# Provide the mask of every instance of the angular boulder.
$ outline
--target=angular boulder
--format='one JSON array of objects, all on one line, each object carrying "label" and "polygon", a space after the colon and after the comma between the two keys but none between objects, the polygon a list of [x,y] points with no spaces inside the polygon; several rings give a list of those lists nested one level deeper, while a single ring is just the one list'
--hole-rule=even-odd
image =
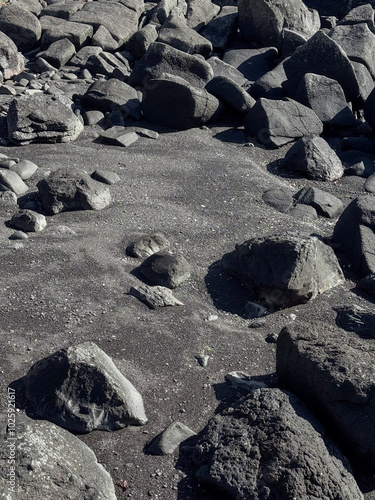
[{"label": "angular boulder", "polygon": [[148,257],[153,254],[163,250],[170,246],[170,243],[166,237],[161,233],[154,233],[150,234],[145,234],[138,237],[129,243],[126,248],[126,253],[131,256],[137,258],[143,258]]},{"label": "angular boulder", "polygon": [[62,143],[74,141],[80,134],[84,127],[79,119],[72,110],[73,106],[73,102],[65,96],[56,96],[45,94],[37,94],[29,96],[20,97],[13,100],[10,105],[7,116],[8,133],[8,137],[10,141],[18,145],[24,145],[37,142]]},{"label": "angular boulder", "polygon": [[301,400],[289,392],[278,389],[261,388],[251,391],[249,395],[243,398],[211,419],[199,436],[199,440],[193,449],[192,458],[197,467],[196,476],[199,482],[210,488],[222,498],[237,500],[306,499],[321,499],[362,500],[363,496],[353,477],[349,463],[338,448],[327,435],[323,427]]},{"label": "angular boulder", "polygon": [[278,148],[301,137],[319,135],[323,132],[323,124],[314,112],[309,108],[292,99],[276,100],[259,98],[245,117],[244,124],[246,132],[255,137],[262,143],[268,147],[273,148]]},{"label": "angular boulder", "polygon": [[35,48],[41,37],[42,31],[40,23],[36,15],[15,3],[9,3],[1,6],[0,13],[0,31],[7,34],[5,35],[12,39],[20,52],[29,52]]},{"label": "angular boulder", "polygon": [[27,399],[34,409],[36,416],[50,421],[72,432],[87,433],[93,430],[103,430],[112,431],[131,425],[143,425],[148,421],[144,411],[142,396],[117,368],[110,357],[105,353],[93,342],[85,342],[61,350],[39,361],[32,366],[24,379]]},{"label": "angular boulder", "polygon": [[343,204],[341,200],[335,196],[328,192],[310,186],[310,187],[303,188],[295,195],[295,199],[299,204],[303,204],[311,206],[316,210],[319,215],[329,218],[333,218],[337,216],[342,212],[343,208]]},{"label": "angular boulder", "polygon": [[222,76],[216,76],[206,84],[205,89],[210,93],[227,104],[227,105],[240,113],[245,114],[254,106],[255,100],[239,85],[235,81],[228,77]]},{"label": "angular boulder", "polygon": [[[116,500],[115,488],[110,475],[98,461],[93,451],[76,436],[52,423],[45,421],[32,420],[22,413],[16,413],[16,437],[6,431],[8,420],[5,415],[0,415],[1,438],[2,444],[0,448],[0,490],[12,494],[9,489],[11,468],[16,471],[16,497],[25,499],[50,498],[64,498],[88,500]],[[15,461],[9,464],[9,459]]]},{"label": "angular boulder", "polygon": [[31,210],[24,209],[13,215],[11,219],[10,223],[14,228],[19,229],[25,232],[37,232],[41,231],[45,228],[47,224],[45,216]]},{"label": "angular boulder", "polygon": [[7,35],[0,31],[0,68],[1,82],[3,79],[7,80],[20,73],[25,69],[25,60],[21,53],[18,51],[17,47],[13,41]]},{"label": "angular boulder", "polygon": [[334,431],[341,447],[355,456],[366,460],[372,470],[375,470],[375,385],[374,376],[375,348],[373,343],[360,338],[354,333],[350,333],[324,323],[317,322],[288,325],[280,333],[277,341],[276,368],[279,379],[285,388],[292,391],[323,417]]},{"label": "angular boulder", "polygon": [[99,210],[108,206],[111,201],[111,195],[108,186],[91,178],[89,175],[77,169],[65,168],[60,168],[53,172],[46,178],[38,182],[37,186],[41,197],[44,210],[50,215],[54,215],[63,211],[82,210]]},{"label": "angular boulder", "polygon": [[275,308],[284,308],[304,303],[343,282],[343,273],[332,249],[313,236],[301,236],[293,234],[281,235],[276,234],[268,237],[251,239],[237,246],[235,250],[222,258],[221,264],[226,270],[240,278],[248,286],[255,291],[268,307]]},{"label": "angular boulder", "polygon": [[200,126],[219,117],[222,111],[222,107],[220,101],[204,89],[193,86],[183,79],[173,75],[164,74],[162,78],[153,79],[148,81],[149,89],[144,93],[141,108],[142,112],[146,119],[159,125],[179,130],[183,130]]},{"label": "angular boulder", "polygon": [[148,280],[154,284],[164,286],[173,289],[180,285],[190,277],[191,273],[191,266],[182,255],[174,255],[166,252],[166,251],[162,251],[153,254],[144,261],[139,267],[139,272]]},{"label": "angular boulder", "polygon": [[186,17],[188,26],[193,29],[198,31],[202,28],[218,14],[220,10],[220,7],[210,0],[187,0],[187,8]]}]

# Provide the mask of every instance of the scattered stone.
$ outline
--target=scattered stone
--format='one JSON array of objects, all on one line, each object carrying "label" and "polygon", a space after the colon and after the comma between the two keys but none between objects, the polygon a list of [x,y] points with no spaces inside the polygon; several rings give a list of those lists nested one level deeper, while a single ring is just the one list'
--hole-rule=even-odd
[{"label": "scattered stone", "polygon": [[373,343],[354,334],[322,322],[294,324],[285,327],[280,333],[277,344],[276,364],[277,374],[281,383],[324,416],[325,420],[335,431],[337,441],[346,452],[363,458],[373,471],[375,466],[375,456],[374,393],[374,377],[373,370],[375,358],[375,348]]},{"label": "scattered stone", "polygon": [[89,111],[84,111],[83,114],[84,124],[89,126],[92,125],[98,124],[104,117],[104,113],[100,111],[96,110],[87,110]]},{"label": "scattered stone", "polygon": [[344,169],[340,159],[335,152],[322,137],[302,137],[288,151],[282,163],[282,167],[286,169],[303,173],[310,179],[321,181],[333,181],[341,178],[344,174]]},{"label": "scattered stone", "polygon": [[266,308],[259,304],[250,301],[245,304],[246,318],[248,319],[252,319],[261,317],[266,315],[268,312],[267,308]]},{"label": "scattered stone", "polygon": [[273,343],[271,344],[277,343],[278,335],[277,333],[273,332],[269,332],[266,337],[265,339],[267,343]]},{"label": "scattered stone", "polygon": [[289,215],[298,219],[301,221],[310,222],[314,221],[318,218],[318,214],[316,210],[313,206],[309,205],[305,205],[300,203],[297,203],[288,213]]},{"label": "scattered stone", "polygon": [[129,294],[137,298],[141,301],[145,303],[148,307],[152,309],[156,309],[160,307],[171,306],[181,306],[185,304],[174,297],[170,289],[163,286],[150,286],[143,284],[130,288]]},{"label": "scattered stone", "polygon": [[29,189],[28,187],[17,173],[12,170],[5,169],[0,167],[0,190],[9,190],[13,191],[16,195],[20,195],[25,193]]},{"label": "scattered stone", "polygon": [[142,235],[137,238],[133,241],[129,243],[126,249],[126,253],[131,256],[137,258],[143,258],[148,257],[153,254],[164,250],[169,247],[170,243],[166,237],[161,233],[155,233],[149,234]]},{"label": "scattered stone", "polygon": [[164,286],[173,289],[180,285],[190,277],[191,273],[191,266],[182,255],[175,255],[162,251],[153,254],[144,261],[139,268],[140,273],[148,280],[154,284]]},{"label": "scattered stone", "polygon": [[349,306],[344,306],[337,309],[337,316],[336,321],[339,326],[347,331],[357,333],[359,336],[367,338],[375,338],[375,314],[368,311],[360,306],[354,304]]},{"label": "scattered stone", "polygon": [[[147,422],[141,395],[117,368],[110,357],[106,354],[93,342],[84,342],[56,352],[50,356],[39,361],[32,366],[24,379],[27,397],[34,409],[36,417],[51,421],[72,432],[87,433],[93,430],[105,430],[110,431],[117,430],[129,425],[143,425]],[[45,385],[45,379],[50,383]]]},{"label": "scattered stone", "polygon": [[106,184],[111,185],[115,184],[120,181],[121,181],[121,179],[115,172],[108,170],[103,169],[99,169],[94,171],[91,175],[93,179]]},{"label": "scattered stone", "polygon": [[289,189],[285,188],[272,188],[265,191],[262,196],[263,201],[268,205],[274,208],[282,213],[288,213],[292,208],[294,204],[293,196]]},{"label": "scattered stone", "polygon": [[11,218],[10,223],[14,228],[22,230],[26,232],[37,232],[41,231],[46,227],[47,223],[45,216],[36,212],[29,210],[25,209],[20,211]]},{"label": "scattered stone", "polygon": [[200,366],[204,368],[208,366],[208,360],[209,362],[210,357],[209,355],[201,354],[196,356],[195,356]]},{"label": "scattered stone", "polygon": [[9,239],[12,240],[24,240],[29,238],[28,234],[22,231],[16,231],[11,235],[10,235]]},{"label": "scattered stone", "polygon": [[75,435],[49,422],[34,420],[21,413],[16,413],[16,426],[17,431],[15,437],[6,431],[8,422],[6,415],[0,416],[0,424],[2,431],[2,445],[0,449],[0,488],[4,493],[9,487],[9,449],[14,449],[14,466],[17,471],[17,496],[30,499],[43,498],[89,498],[93,500],[116,500],[115,489],[110,475],[98,461],[93,451]]},{"label": "scattered stone", "polygon": [[155,455],[164,455],[173,454],[174,452],[183,442],[191,437],[197,434],[181,422],[173,422],[149,443],[146,450],[148,454]]},{"label": "scattered stone", "polygon": [[9,169],[17,173],[22,180],[26,180],[30,178],[34,175],[38,168],[38,166],[34,163],[28,160],[22,160],[13,165],[9,166]]},{"label": "scattered stone", "polygon": [[148,129],[139,127],[135,127],[134,131],[139,135],[139,136],[156,140],[159,138],[159,133],[155,131]]},{"label": "scattered stone", "polygon": [[331,194],[327,192],[314,187],[305,187],[300,190],[295,196],[296,201],[301,204],[310,205],[315,208],[318,214],[324,217],[331,218],[337,217],[341,213],[343,209],[343,203],[338,198]]},{"label": "scattered stone", "polygon": [[63,211],[78,210],[99,210],[104,208],[111,203],[111,195],[108,186],[94,180],[88,175],[78,169],[66,168],[60,168],[53,172],[46,178],[38,182],[37,186],[42,199],[43,208],[48,214],[53,215]]},{"label": "scattered stone", "polygon": [[192,453],[192,459],[197,467],[196,477],[199,482],[225,498],[240,500],[262,498],[339,498],[345,500],[362,500],[363,496],[354,480],[349,463],[334,443],[328,437],[323,427],[303,403],[290,392],[268,388],[259,388],[213,417],[200,434]]},{"label": "scattered stone", "polygon": [[139,139],[139,135],[123,126],[114,126],[105,131],[106,132],[101,133],[99,137],[107,144],[124,147],[128,147]]},{"label": "scattered stone", "polygon": [[76,236],[76,232],[72,229],[64,225],[58,225],[56,226],[51,226],[45,231],[47,232],[49,236],[58,237],[65,237]]},{"label": "scattered stone", "polygon": [[343,274],[333,250],[314,236],[300,236],[295,234],[279,235],[275,234],[268,237],[251,239],[236,247],[234,251],[223,256],[220,264],[228,271],[239,277],[248,286],[253,289],[270,309],[279,308],[284,308],[303,303],[332,288],[343,282]]}]

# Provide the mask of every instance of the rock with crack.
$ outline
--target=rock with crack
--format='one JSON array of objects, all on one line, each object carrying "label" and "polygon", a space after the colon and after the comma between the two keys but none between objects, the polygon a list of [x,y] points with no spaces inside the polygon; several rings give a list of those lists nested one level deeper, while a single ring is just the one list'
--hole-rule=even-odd
[{"label": "rock with crack", "polygon": [[204,89],[193,86],[183,79],[174,75],[164,74],[161,78],[149,80],[150,87],[144,95],[141,105],[142,112],[146,119],[152,122],[172,129],[183,130],[200,126],[219,117],[222,111],[222,105],[218,99]]},{"label": "rock with crack", "polygon": [[251,239],[236,247],[234,251],[223,256],[220,264],[229,272],[237,276],[248,286],[253,289],[269,308],[284,308],[303,303],[336,286],[344,281],[342,270],[332,249],[314,236],[301,236],[297,234],[275,235],[267,237]]},{"label": "rock with crack", "polygon": [[27,399],[34,409],[36,416],[50,421],[72,432],[87,433],[93,430],[105,430],[110,431],[117,430],[130,425],[144,425],[147,421],[143,405],[142,396],[127,378],[117,368],[110,357],[93,342],[84,342],[61,350],[39,361],[32,366],[24,379]]},{"label": "rock with crack", "polygon": [[176,449],[185,441],[195,435],[197,434],[184,424],[178,421],[172,423],[166,428],[148,444],[146,450],[148,454],[155,455],[164,455],[173,454]]},{"label": "rock with crack", "polygon": [[325,430],[305,404],[290,392],[268,388],[257,388],[231,406],[212,418],[200,434],[191,456],[197,468],[196,475],[198,481],[214,491],[223,498],[241,500],[256,499],[269,500],[277,498],[289,499],[338,498],[342,500],[362,500],[363,496],[353,477],[349,463],[338,448],[326,434]]},{"label": "rock with crack", "polygon": [[281,330],[277,341],[276,368],[280,382],[284,387],[293,392],[319,413],[335,432],[336,439],[345,452],[364,459],[371,469],[375,471],[375,381],[374,377],[375,345],[367,339],[363,339],[354,333],[348,332],[323,322],[291,324]]},{"label": "rock with crack", "polygon": [[298,102],[291,99],[279,100],[260,98],[255,104],[245,117],[244,124],[246,132],[255,137],[263,144],[271,148],[278,148],[301,137],[307,136],[309,137],[319,135],[323,132],[323,124],[314,111]]},{"label": "rock with crack", "polygon": [[9,459],[9,449],[14,450],[14,467],[17,472],[16,481],[17,497],[31,499],[44,498],[66,498],[88,500],[116,500],[115,489],[110,475],[98,461],[93,451],[76,436],[52,423],[45,421],[32,420],[22,413],[17,413],[16,420],[16,437],[12,436],[7,428],[8,421],[4,415],[0,415],[1,436],[2,444],[0,448],[0,490],[10,492],[8,475],[10,470]]},{"label": "rock with crack", "polygon": [[343,209],[343,205],[342,201],[330,193],[319,189],[314,187],[305,187],[300,190],[295,196],[296,203],[302,204],[309,205],[315,208],[318,214],[324,217],[331,218],[337,217],[341,213]]},{"label": "rock with crack", "polygon": [[152,309],[156,309],[160,307],[173,306],[180,306],[185,305],[173,295],[170,289],[163,286],[150,286],[143,284],[135,286],[130,288],[129,294],[137,298],[141,301],[145,303],[148,307]]},{"label": "rock with crack", "polygon": [[158,233],[145,234],[138,237],[129,243],[126,248],[126,253],[131,256],[137,258],[143,258],[148,257],[153,254],[161,251],[165,249],[170,246],[170,243],[163,233],[157,232]]},{"label": "rock with crack", "polygon": [[345,254],[350,260],[353,265],[360,273],[362,277],[375,272],[375,195],[369,194],[367,195],[361,195],[354,199],[345,209],[341,215],[335,226],[332,240],[336,250]]},{"label": "rock with crack", "polygon": [[334,181],[341,178],[344,174],[344,168],[339,157],[323,137],[302,137],[289,149],[282,163],[282,169],[300,172],[310,179],[321,181]]},{"label": "rock with crack", "polygon": [[60,168],[53,172],[46,178],[38,182],[37,187],[42,199],[43,208],[49,215],[54,215],[63,211],[82,210],[99,210],[104,208],[110,204],[111,200],[111,194],[108,186],[91,178],[89,175],[77,169],[65,168]]},{"label": "rock with crack", "polygon": [[27,232],[37,232],[41,231],[45,228],[47,224],[45,216],[31,210],[24,209],[13,215],[10,221],[10,225],[15,228]]},{"label": "rock with crack", "polygon": [[46,94],[36,94],[29,96],[22,96],[14,99],[10,104],[7,116],[8,133],[8,137],[11,142],[18,145],[25,145],[37,142],[64,143],[74,141],[80,134],[84,127],[80,120],[73,111],[73,102],[65,96],[54,96]]},{"label": "rock with crack", "polygon": [[190,277],[191,273],[191,266],[182,255],[177,255],[171,254],[165,251],[161,251],[153,254],[145,260],[143,262],[139,267],[139,271],[141,275],[154,284],[164,286],[173,289],[180,285]]}]

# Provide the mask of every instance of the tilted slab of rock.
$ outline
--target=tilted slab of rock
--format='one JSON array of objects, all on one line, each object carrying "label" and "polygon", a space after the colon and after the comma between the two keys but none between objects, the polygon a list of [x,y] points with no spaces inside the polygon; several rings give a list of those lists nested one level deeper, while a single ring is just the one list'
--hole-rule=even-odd
[{"label": "tilted slab of rock", "polygon": [[255,137],[262,143],[271,148],[275,148],[280,147],[300,137],[319,135],[323,132],[323,124],[314,111],[298,102],[291,99],[278,100],[259,98],[246,116],[244,122],[246,132]]},{"label": "tilted slab of rock", "polygon": [[131,425],[144,425],[147,421],[143,405],[142,396],[117,368],[110,357],[105,353],[93,342],[85,342],[59,351],[33,365],[24,379],[27,397],[36,412],[36,416],[51,421],[64,428],[74,432],[86,433],[96,429],[112,431]]},{"label": "tilted slab of rock", "polygon": [[4,79],[9,79],[18,74],[22,72],[25,68],[25,60],[21,53],[18,50],[15,44],[7,35],[0,31],[0,69],[1,81]]},{"label": "tilted slab of rock", "polygon": [[283,38],[283,29],[286,28],[297,32],[309,38],[320,28],[320,21],[318,12],[314,10],[308,9],[302,0],[284,0],[282,3],[277,0],[240,0],[238,5],[239,21],[239,28],[242,39],[253,42],[256,41],[264,46],[271,45],[281,49]]},{"label": "tilted slab of rock", "polygon": [[335,226],[333,237],[333,243],[336,250],[344,253],[351,261],[354,267],[364,276],[375,273],[375,195],[369,194],[359,196],[348,205],[341,215]]},{"label": "tilted slab of rock", "polygon": [[[22,413],[16,413],[16,427],[15,438],[6,432],[9,421],[4,414],[0,416],[1,439],[0,452],[0,490],[4,493],[8,491],[10,496],[3,498],[22,498],[32,500],[42,498],[94,500],[116,500],[115,489],[110,475],[98,461],[93,451],[77,437],[71,433],[47,421],[32,420]],[[10,483],[9,479],[10,466],[9,461],[10,451],[14,452],[14,461],[12,465],[16,471],[15,487],[16,497],[9,490]]]},{"label": "tilted slab of rock", "polygon": [[111,194],[108,186],[91,178],[89,175],[77,169],[61,168],[53,172],[46,178],[38,182],[37,186],[42,199],[43,208],[48,214],[54,215],[63,211],[80,210],[99,210],[104,208],[110,204],[111,200]]},{"label": "tilted slab of rock", "polygon": [[174,297],[170,289],[166,287],[162,286],[150,286],[143,284],[130,288],[129,294],[137,298],[141,301],[145,303],[148,307],[152,309],[156,309],[160,307],[173,306],[180,306],[185,305],[180,301]]},{"label": "tilted slab of rock", "polygon": [[[336,323],[342,328],[350,332],[354,332],[363,338],[375,338],[375,314],[355,304],[336,308],[337,312]],[[367,282],[369,282],[368,277],[367,278]]]},{"label": "tilted slab of rock", "polygon": [[193,86],[183,79],[173,75],[164,74],[161,78],[153,79],[148,81],[148,89],[145,93],[141,105],[141,110],[146,119],[154,123],[177,130],[182,130],[200,126],[219,117],[222,111],[222,105],[218,99],[204,89]]},{"label": "tilted slab of rock", "polygon": [[84,127],[79,119],[72,110],[73,102],[64,96],[54,96],[46,94],[36,94],[30,96],[20,97],[13,100],[10,105],[7,116],[8,134],[9,140],[15,144],[22,145],[38,142],[43,142],[62,143],[74,141],[80,134]]},{"label": "tilted slab of rock", "polygon": [[41,46],[43,49],[48,48],[51,43],[67,38],[75,47],[78,50],[91,40],[94,32],[92,26],[76,22],[67,21],[57,18],[50,19],[48,23],[46,18],[50,16],[45,16],[41,18],[41,23],[43,27],[43,31],[41,41]]},{"label": "tilted slab of rock", "polygon": [[202,35],[211,42],[214,51],[220,52],[224,51],[235,38],[238,27],[238,10],[236,6],[224,5],[217,16],[216,16],[205,26],[201,32]]},{"label": "tilted slab of rock", "polygon": [[[228,64],[239,70],[249,82],[254,82],[268,72],[273,68],[275,59],[277,58],[277,48],[267,46],[265,47],[256,49],[252,48],[242,48],[232,47],[228,48],[223,55],[223,61]],[[227,77],[231,75],[223,75]]]},{"label": "tilted slab of rock", "polygon": [[256,291],[269,307],[283,308],[298,304],[305,303],[309,300],[343,282],[343,274],[332,248],[324,244],[317,238],[312,236],[286,235],[279,235],[275,234],[268,237],[251,239],[236,247],[234,251],[224,256],[221,261],[223,267],[243,280],[245,284]]},{"label": "tilted slab of rock", "polygon": [[28,191],[29,188],[19,175],[15,171],[8,169],[4,168],[0,168],[0,190],[9,190],[13,191],[17,195],[21,195]]},{"label": "tilted slab of rock", "polygon": [[375,378],[374,374],[375,346],[372,341],[360,339],[355,333],[349,333],[325,323],[313,323],[294,324],[284,328],[279,334],[277,344],[277,373],[281,383],[288,389],[292,391],[323,416],[338,436],[343,449],[363,458],[375,471]]},{"label": "tilted slab of rock", "polygon": [[143,86],[147,92],[154,89],[155,83],[151,84],[148,80],[161,78],[166,73],[178,76],[183,78],[191,84],[202,89],[213,76],[213,71],[210,65],[205,61],[195,55],[189,54],[175,48],[159,42],[153,42],[149,47],[146,53],[135,65],[128,82],[131,86]]},{"label": "tilted slab of rock", "polygon": [[211,419],[200,435],[198,442],[193,449],[192,458],[198,468],[196,475],[199,482],[219,493],[221,498],[241,500],[303,499],[319,499],[362,500],[363,496],[352,475],[349,463],[331,439],[327,437],[324,429],[305,404],[290,392],[267,388],[259,388]]}]

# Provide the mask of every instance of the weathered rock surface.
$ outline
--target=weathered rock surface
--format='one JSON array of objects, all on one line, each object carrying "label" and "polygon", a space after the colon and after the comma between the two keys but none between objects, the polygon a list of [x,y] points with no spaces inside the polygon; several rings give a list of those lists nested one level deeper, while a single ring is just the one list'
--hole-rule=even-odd
[{"label": "weathered rock surface", "polygon": [[336,321],[338,325],[348,331],[356,333],[362,337],[369,338],[375,338],[375,314],[372,313],[357,305],[353,304],[354,305],[345,306],[337,309],[337,316]]},{"label": "weathered rock surface", "polygon": [[332,427],[339,438],[341,446],[348,452],[361,457],[374,469],[375,465],[374,386],[375,382],[373,369],[375,352],[374,343],[363,340],[353,333],[349,333],[324,323],[307,324],[301,323],[285,327],[279,335],[277,343],[277,373],[282,384],[297,395],[322,416]]},{"label": "weathered rock surface", "polygon": [[25,193],[29,188],[17,173],[10,169],[0,168],[0,190],[9,190],[13,191],[16,195],[20,195]]},{"label": "weathered rock surface", "polygon": [[42,214],[25,209],[20,211],[11,218],[10,224],[17,229],[27,232],[37,232],[41,231],[45,228],[47,224],[45,216]]},{"label": "weathered rock surface", "polygon": [[43,208],[48,214],[53,215],[63,211],[76,210],[99,210],[104,208],[110,204],[111,198],[109,187],[102,183],[95,181],[87,174],[76,169],[60,168],[50,174],[50,176],[38,182],[37,186],[42,199]]},{"label": "weathered rock surface", "polygon": [[217,76],[208,82],[205,88],[208,92],[224,102],[229,106],[240,113],[246,114],[255,104],[255,100],[242,88],[233,80],[231,78],[223,76]]},{"label": "weathered rock surface", "polygon": [[128,244],[126,248],[126,253],[132,257],[141,258],[149,257],[151,255],[166,249],[170,244],[167,238],[162,233],[158,232],[158,233],[147,234],[139,236]]},{"label": "weathered rock surface", "polygon": [[292,235],[272,235],[268,237],[251,239],[236,247],[234,251],[224,256],[221,262],[223,267],[240,278],[248,286],[256,291],[258,295],[271,308],[283,308],[298,304],[304,303],[322,293],[343,282],[343,274],[333,250],[315,237]]},{"label": "weathered rock surface", "polygon": [[359,500],[363,497],[351,473],[349,463],[336,446],[326,435],[325,430],[303,403],[295,396],[289,392],[278,389],[260,388],[211,419],[205,429],[201,432],[198,443],[193,450],[192,458],[198,468],[196,475],[199,482],[211,487],[225,498],[242,500],[253,499],[311,499],[315,498]]},{"label": "weathered rock surface", "polygon": [[342,201],[330,193],[327,192],[314,187],[309,187],[305,188],[302,188],[295,196],[296,201],[301,204],[309,205],[315,208],[318,214],[325,217],[332,218],[336,217],[341,213],[343,209],[343,205]]},{"label": "weathered rock surface", "polygon": [[153,254],[144,261],[139,268],[140,273],[149,281],[157,285],[165,286],[172,289],[177,287],[190,277],[191,273],[191,266],[182,255],[175,255],[162,251]]},{"label": "weathered rock surface", "polygon": [[0,30],[12,39],[20,52],[28,52],[34,49],[41,37],[42,30],[39,20],[34,14],[18,5],[13,3],[9,3],[2,6],[0,10]]},{"label": "weathered rock surface", "polygon": [[148,421],[144,411],[142,396],[117,368],[110,357],[105,353],[93,342],[85,342],[59,351],[33,365],[24,379],[27,397],[34,409],[37,417],[46,419],[64,428],[74,432],[86,433],[96,429],[112,431],[131,425],[143,425]]},{"label": "weathered rock surface", "polygon": [[9,79],[23,71],[25,67],[25,61],[22,55],[18,50],[14,42],[4,33],[0,31],[0,61],[1,81],[4,79]]},{"label": "weathered rock surface", "polygon": [[184,441],[193,436],[197,434],[184,424],[180,422],[173,422],[157,436],[151,441],[147,447],[147,453],[154,455],[163,455],[172,454],[180,445]]},{"label": "weathered rock surface", "polygon": [[271,188],[264,192],[262,196],[262,200],[270,206],[274,207],[274,208],[283,213],[289,212],[293,206],[294,200],[291,191],[285,188]]},{"label": "weathered rock surface", "polygon": [[116,500],[115,489],[110,475],[98,461],[93,451],[77,437],[71,433],[47,421],[32,420],[22,413],[16,413],[16,439],[6,431],[8,421],[5,415],[0,415],[1,436],[2,444],[0,448],[0,488],[4,493],[9,490],[9,478],[10,466],[8,461],[10,456],[10,449],[14,450],[14,467],[17,472],[15,489],[17,497],[30,499],[45,498],[66,498],[88,500]]},{"label": "weathered rock surface", "polygon": [[137,298],[141,301],[145,303],[150,309],[156,309],[160,307],[173,306],[180,306],[184,304],[175,297],[173,295],[170,289],[163,286],[150,286],[143,284],[136,286],[130,288],[129,294]]}]

